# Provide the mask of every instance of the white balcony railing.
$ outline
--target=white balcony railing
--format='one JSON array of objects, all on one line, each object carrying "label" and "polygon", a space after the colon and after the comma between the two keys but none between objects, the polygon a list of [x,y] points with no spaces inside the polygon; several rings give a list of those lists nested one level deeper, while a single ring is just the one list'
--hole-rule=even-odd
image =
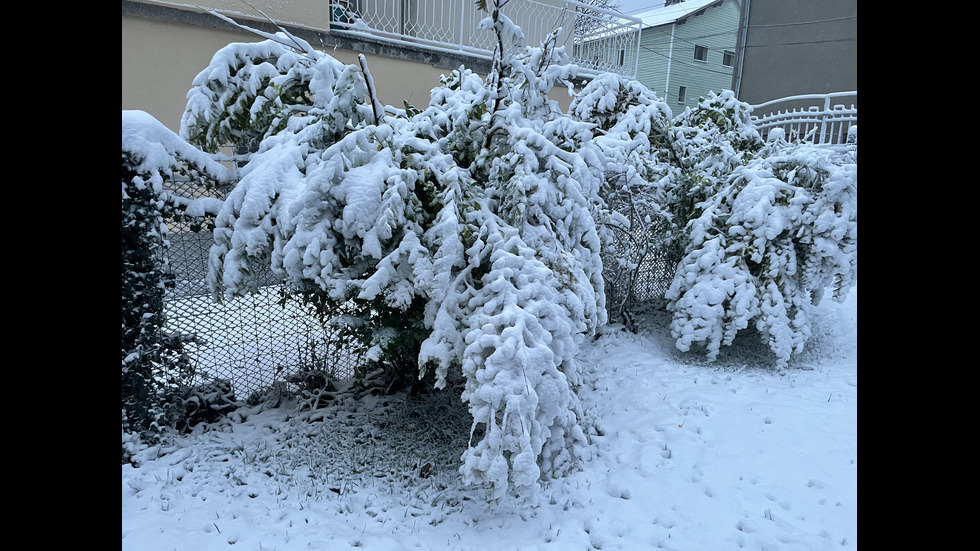
[{"label": "white balcony railing", "polygon": [[[857,91],[825,94],[799,95],[774,100],[753,106],[751,119],[765,139],[773,128],[781,128],[785,133],[786,138],[821,145],[841,145],[850,142],[856,143],[857,107]],[[831,103],[841,101],[847,97],[853,102],[849,105],[842,103]]]},{"label": "white balcony railing", "polygon": [[[490,31],[477,29],[477,23],[488,15],[479,10],[473,0],[330,0],[330,31],[353,35],[365,35],[391,42],[488,59],[492,56],[496,39]],[[526,45],[537,46],[556,28],[562,28],[559,45],[564,46],[572,62],[580,66],[588,76],[604,72],[611,72],[634,78],[637,70],[641,20],[601,9],[573,0],[510,0],[504,12],[524,32]]]}]

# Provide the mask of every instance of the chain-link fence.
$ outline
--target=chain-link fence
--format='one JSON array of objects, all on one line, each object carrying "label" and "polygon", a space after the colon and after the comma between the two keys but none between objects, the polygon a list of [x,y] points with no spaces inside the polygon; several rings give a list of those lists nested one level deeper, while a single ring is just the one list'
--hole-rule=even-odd
[{"label": "chain-link fence", "polygon": [[[166,315],[169,330],[179,332],[185,339],[184,350],[195,369],[198,384],[218,378],[230,381],[238,398],[243,399],[285,380],[301,371],[321,371],[338,381],[352,378],[359,359],[358,354],[339,345],[339,340],[299,303],[292,300],[281,301],[282,284],[269,269],[263,275],[263,286],[258,293],[218,303],[213,300],[206,283],[209,250],[213,242],[213,234],[186,221],[169,221],[169,260],[176,277],[176,286],[166,295]],[[606,260],[606,293],[611,322],[620,322],[639,303],[662,298],[673,275],[677,263],[656,250],[638,256],[632,252],[639,268],[624,270],[610,269],[612,260]],[[208,196],[207,192],[185,182],[174,192],[188,198]],[[641,234],[633,243],[647,241],[649,232],[658,230],[652,226],[638,230]]]},{"label": "chain-link fence", "polygon": [[[322,371],[339,380],[352,378],[358,359],[357,355],[338,346],[333,334],[300,304],[294,300],[281,301],[282,284],[269,269],[262,276],[263,286],[258,293],[217,303],[211,297],[206,280],[209,250],[213,240],[213,234],[186,221],[169,221],[169,260],[176,277],[176,286],[165,296],[168,328],[181,334],[185,340],[184,349],[195,368],[198,383],[218,378],[231,381],[237,398],[244,399],[302,370]],[[175,193],[190,198],[208,196],[207,192],[182,183]]]},{"label": "chain-link fence", "polygon": [[646,223],[633,222],[634,226],[629,230],[616,230],[613,242],[602,251],[606,305],[610,323],[623,323],[633,330],[632,317],[638,305],[663,298],[673,278],[678,262],[676,256],[657,247],[658,236],[667,230],[662,220],[655,219]]}]

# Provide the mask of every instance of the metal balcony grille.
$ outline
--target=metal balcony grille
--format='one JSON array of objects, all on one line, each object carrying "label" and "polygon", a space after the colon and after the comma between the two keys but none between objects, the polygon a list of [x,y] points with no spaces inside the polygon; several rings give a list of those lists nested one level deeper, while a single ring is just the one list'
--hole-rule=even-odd
[{"label": "metal balcony grille", "polygon": [[[478,29],[478,23],[488,15],[479,10],[473,1],[449,0],[332,0],[330,8],[330,31],[353,35],[364,35],[392,42],[488,59],[492,57],[495,39],[491,32]],[[573,63],[579,65],[585,72],[584,76],[593,76],[601,72],[611,72],[634,78],[637,72],[641,20],[614,12],[600,9],[572,0],[511,0],[506,7],[506,15],[523,30],[526,45],[537,46],[556,28],[562,29],[558,45],[564,46]]]}]

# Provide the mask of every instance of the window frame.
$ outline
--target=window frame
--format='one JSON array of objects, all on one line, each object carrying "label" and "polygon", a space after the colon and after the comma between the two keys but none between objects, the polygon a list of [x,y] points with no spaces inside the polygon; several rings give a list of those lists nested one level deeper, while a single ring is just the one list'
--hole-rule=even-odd
[{"label": "window frame", "polygon": [[677,101],[680,105],[686,103],[687,86],[678,86],[678,97]]},{"label": "window frame", "polygon": [[[701,62],[707,62],[708,54],[708,48],[704,46],[698,45],[696,44],[694,47],[694,60]],[[699,52],[703,53],[703,57],[699,58],[698,56]]]},{"label": "window frame", "polygon": [[735,59],[735,52],[726,50],[723,53],[723,58],[722,65],[726,67],[733,67]]}]

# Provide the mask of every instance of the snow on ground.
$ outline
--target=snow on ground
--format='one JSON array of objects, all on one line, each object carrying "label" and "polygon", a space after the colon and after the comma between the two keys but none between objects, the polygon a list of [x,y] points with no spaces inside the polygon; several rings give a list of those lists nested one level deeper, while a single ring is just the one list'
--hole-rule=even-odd
[{"label": "snow on ground", "polygon": [[545,485],[537,495],[487,503],[483,489],[463,486],[456,471],[470,429],[457,393],[440,393],[427,398],[373,397],[357,402],[343,396],[312,414],[289,407],[241,409],[235,419],[139,454],[140,466],[122,465],[122,547],[123,551],[220,550],[554,550],[852,550],[857,548],[857,288],[842,305],[826,299],[819,307],[808,348],[784,370],[774,369],[775,360],[753,335],[741,335],[713,364],[675,350],[662,313],[648,312],[635,335],[609,327],[601,337],[583,346],[579,362],[588,382],[579,392],[589,423],[594,453],[578,472]]}]

